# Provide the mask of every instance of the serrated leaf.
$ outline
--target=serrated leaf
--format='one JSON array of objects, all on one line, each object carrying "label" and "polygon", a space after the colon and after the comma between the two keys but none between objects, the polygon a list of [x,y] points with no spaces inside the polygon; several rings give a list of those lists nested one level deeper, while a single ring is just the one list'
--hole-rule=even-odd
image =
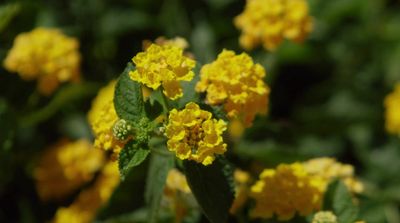
[{"label": "serrated leaf", "polygon": [[[146,187],[145,198],[146,202],[149,207],[148,220],[149,223],[155,223],[157,222],[161,199],[165,184],[168,172],[174,165],[174,159],[172,155],[168,153],[163,154],[163,150],[159,152],[153,152],[152,154],[146,182]],[[163,147],[167,153],[165,146]]]},{"label": "serrated leaf", "polygon": [[121,151],[119,155],[119,168],[121,179],[124,180],[133,167],[140,165],[147,157],[150,152],[151,151],[147,148],[147,145],[141,145],[136,142],[132,140],[127,143]]},{"label": "serrated leaf", "polygon": [[207,218],[213,223],[222,223],[227,222],[229,214],[229,210],[232,204],[234,198],[232,176],[232,172],[228,171],[227,164],[217,158],[211,165],[207,166],[191,161],[184,161],[183,163],[187,180],[190,187],[195,197]]},{"label": "serrated leaf", "polygon": [[142,93],[141,86],[138,82],[131,80],[129,76],[129,72],[135,70],[134,66],[129,62],[127,66],[121,75],[116,85],[115,89],[114,104],[117,115],[118,114],[119,118],[134,122],[138,121],[145,116],[145,110],[143,97]]},{"label": "serrated leaf", "polygon": [[359,209],[353,202],[353,198],[351,194],[344,183],[338,180],[336,180],[329,185],[324,197],[324,210],[332,210],[336,214],[338,218],[338,222],[345,223],[352,223],[357,220]]}]

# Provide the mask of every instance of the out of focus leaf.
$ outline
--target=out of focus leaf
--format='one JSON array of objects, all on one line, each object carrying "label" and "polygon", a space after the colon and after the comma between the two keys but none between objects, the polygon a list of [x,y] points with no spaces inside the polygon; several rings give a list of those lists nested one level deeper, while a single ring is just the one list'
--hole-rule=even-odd
[{"label": "out of focus leaf", "polygon": [[345,223],[352,223],[356,221],[358,217],[359,209],[353,202],[353,198],[351,194],[344,183],[338,180],[337,180],[328,185],[327,191],[324,196],[324,200],[323,209],[326,210],[332,210],[338,218],[338,222]]},{"label": "out of focus leaf", "polygon": [[234,197],[233,186],[233,178],[228,164],[217,158],[212,164],[207,166],[191,161],[183,161],[186,177],[189,185],[197,201],[210,222],[215,223],[220,223],[227,222],[230,207],[231,207]]},{"label": "out of focus leaf", "polygon": [[135,69],[132,63],[128,63],[127,67],[125,69],[121,75],[117,83],[115,88],[114,103],[115,109],[120,119],[124,119],[128,121],[137,122],[145,116],[145,108],[143,98],[141,85],[137,82],[130,79],[129,72]]},{"label": "out of focus leaf", "polygon": [[216,44],[215,35],[213,30],[209,23],[206,23],[208,22],[204,20],[197,23],[191,35],[190,40],[193,52],[196,56],[197,60],[204,64],[210,62],[217,57],[215,54],[217,52],[215,44]]},{"label": "out of focus leaf", "polygon": [[174,165],[174,157],[169,153],[167,153],[165,146],[160,146],[162,147],[155,148],[155,150],[152,154],[148,173],[146,183],[145,199],[149,209],[148,216],[148,223],[155,223],[159,221],[157,221],[160,209],[161,199],[165,184],[167,176],[169,171]]},{"label": "out of focus leaf", "polygon": [[17,3],[10,3],[12,4],[8,4],[0,6],[0,33],[4,30],[14,17],[19,13],[20,9],[20,5]]},{"label": "out of focus leaf", "polygon": [[12,146],[13,138],[16,126],[16,121],[14,116],[12,112],[9,110],[8,105],[4,99],[0,98],[0,146],[2,150],[7,150],[11,148]]},{"label": "out of focus leaf", "polygon": [[149,155],[150,151],[144,144],[140,144],[136,141],[134,140],[130,140],[124,147],[121,151],[119,155],[119,167],[121,178],[123,181],[133,167],[140,165],[147,157]]}]

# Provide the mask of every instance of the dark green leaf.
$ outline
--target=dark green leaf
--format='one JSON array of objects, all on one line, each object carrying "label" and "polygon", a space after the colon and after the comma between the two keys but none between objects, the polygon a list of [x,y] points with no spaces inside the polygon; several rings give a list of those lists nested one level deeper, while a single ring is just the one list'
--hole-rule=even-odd
[{"label": "dark green leaf", "polygon": [[168,172],[173,167],[174,163],[174,159],[172,155],[166,152],[167,151],[164,145],[163,147],[161,147],[165,150],[156,150],[156,152],[153,152],[151,158],[150,165],[147,177],[146,186],[145,199],[149,207],[149,213],[148,222],[153,223],[157,222],[158,215],[160,206],[161,198],[164,188]]},{"label": "dark green leaf", "polygon": [[346,186],[342,181],[336,180],[329,185],[324,197],[324,203],[323,208],[326,210],[332,210],[336,214],[338,218],[338,222],[345,223],[352,223],[357,219],[359,210],[357,206],[353,202],[353,198]]},{"label": "dark green leaf", "polygon": [[115,90],[114,103],[115,109],[119,117],[126,120],[134,122],[138,122],[141,118],[145,116],[145,111],[143,97],[142,93],[141,86],[138,82],[131,80],[129,76],[129,72],[134,70],[134,66],[129,62],[124,71],[121,75],[116,85]]},{"label": "dark green leaf", "polygon": [[121,151],[119,155],[119,167],[121,178],[123,181],[127,175],[132,168],[139,165],[140,164],[144,161],[150,152],[150,150],[146,147],[148,146],[138,144],[137,142],[132,140],[133,141],[129,141]]},{"label": "dark green leaf", "polygon": [[12,112],[9,110],[7,102],[1,98],[0,99],[0,148],[3,150],[7,150],[11,148],[12,146],[16,125],[16,121],[14,116]]},{"label": "dark green leaf", "polygon": [[153,103],[149,100],[147,100],[145,104],[145,109],[147,117],[151,120],[153,120],[159,116],[162,112],[163,110],[163,106],[158,101],[154,100]]},{"label": "dark green leaf", "polygon": [[189,185],[195,197],[207,218],[213,223],[222,223],[227,222],[230,208],[234,198],[232,178],[232,172],[228,164],[217,158],[211,165],[207,166],[191,161],[183,161],[186,177]]}]

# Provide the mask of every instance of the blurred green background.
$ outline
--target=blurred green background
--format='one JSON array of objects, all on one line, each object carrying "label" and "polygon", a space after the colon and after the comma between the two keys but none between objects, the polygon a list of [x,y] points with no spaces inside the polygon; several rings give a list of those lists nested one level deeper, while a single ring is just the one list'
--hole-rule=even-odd
[{"label": "blurred green background", "polygon": [[[386,134],[384,126],[384,114],[383,99],[400,79],[400,0],[309,0],[311,14],[314,18],[315,29],[303,45],[285,42],[273,53],[260,48],[248,53],[267,70],[266,81],[271,89],[269,116],[259,117],[252,128],[246,130],[244,138],[235,148],[231,156],[238,166],[247,166],[254,159],[264,166],[274,166],[282,162],[293,162],[321,156],[332,156],[343,162],[353,164],[358,175],[365,184],[366,190],[360,201],[362,219],[372,223],[387,222],[400,223],[400,138]],[[58,27],[68,35],[79,38],[82,57],[82,75],[84,82],[77,86],[63,85],[52,97],[42,97],[35,92],[36,82],[27,82],[0,67],[0,222],[44,222],[50,220],[58,206],[72,201],[68,200],[57,203],[41,203],[36,193],[32,176],[32,171],[42,150],[64,137],[74,139],[92,136],[86,120],[86,114],[98,89],[112,79],[116,79],[129,60],[141,49],[143,39],[153,40],[161,35],[170,38],[177,36],[185,37],[191,45],[189,49],[201,64],[211,62],[223,48],[234,50],[238,53],[243,51],[238,44],[239,32],[232,23],[233,18],[243,10],[245,2],[236,0],[207,0],[195,1],[173,0],[83,0],[53,1],[27,0],[23,1],[7,1],[0,3],[0,60],[3,61],[15,38],[19,33],[29,31],[38,26]],[[99,221],[134,211],[143,206],[143,195],[146,164],[118,188],[109,205],[100,213]]]}]

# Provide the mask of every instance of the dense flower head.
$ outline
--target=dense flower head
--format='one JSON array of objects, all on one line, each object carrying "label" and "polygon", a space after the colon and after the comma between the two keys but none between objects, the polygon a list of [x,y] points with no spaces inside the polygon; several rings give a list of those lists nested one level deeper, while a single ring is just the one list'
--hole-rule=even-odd
[{"label": "dense flower head", "polygon": [[92,186],[82,191],[71,205],[67,207],[63,207],[58,209],[55,216],[53,220],[54,223],[87,223],[92,222],[99,208],[107,202],[111,196],[114,190],[119,184],[120,180],[118,167],[115,162],[108,162],[104,167]]},{"label": "dense flower head", "polygon": [[212,105],[224,104],[224,108],[227,112],[229,117],[234,118],[239,118],[244,122],[246,126],[250,126],[256,114],[263,114],[267,112],[269,89],[264,82],[265,70],[260,64],[255,64],[250,56],[245,53],[236,56],[233,51],[227,50],[223,50],[215,61],[202,67],[200,73],[201,80],[196,84],[196,91],[201,92],[206,92],[206,102]]},{"label": "dense flower head", "polygon": [[58,29],[42,28],[37,28],[32,31],[27,33],[23,33],[17,36],[12,47],[4,61],[4,65],[7,70],[18,73],[22,79],[27,80],[38,79],[38,89],[42,94],[49,95],[58,87],[60,83],[70,81],[79,81],[80,54],[78,50],[79,43],[75,38],[67,37]]},{"label": "dense flower head", "polygon": [[322,157],[321,158],[317,158],[309,160],[303,163],[303,165],[308,174],[321,177],[324,181],[325,187],[333,180],[337,178],[343,181],[350,191],[357,193],[363,192],[363,184],[359,181],[354,178],[354,168],[352,165],[339,163],[334,158]]},{"label": "dense flower head", "polygon": [[384,103],[386,110],[385,114],[386,118],[386,129],[389,133],[393,134],[398,135],[400,136],[400,83],[398,83],[395,87],[394,91],[388,95],[386,97]]},{"label": "dense flower head", "polygon": [[316,213],[315,213],[314,217],[313,215],[312,223],[337,223],[337,218],[335,214],[334,214],[330,211],[320,211]]},{"label": "dense flower head", "polygon": [[114,98],[114,91],[116,83],[115,81],[111,81],[108,85],[101,89],[96,97],[92,102],[92,106],[88,113],[88,120],[89,122],[95,137],[94,146],[101,149],[108,150],[112,151],[115,159],[124,145],[124,141],[120,141],[114,136],[113,131],[114,124],[118,121],[118,117],[114,107],[113,96]]},{"label": "dense flower head", "polygon": [[162,45],[152,44],[143,52],[138,53],[132,60],[136,67],[136,70],[129,73],[132,80],[137,81],[155,90],[162,86],[164,95],[173,100],[183,96],[183,92],[182,88],[180,85],[180,81],[191,81],[194,76],[192,69],[195,67],[195,61],[183,55],[183,49],[179,47],[170,44]]},{"label": "dense flower head", "polygon": [[321,203],[322,191],[323,185],[320,178],[315,176],[311,176],[307,173],[302,164],[298,163],[292,164],[281,164],[275,169],[265,169],[260,175],[260,179],[252,186],[250,196],[257,202],[251,213],[252,217],[271,218],[275,214],[279,220],[287,220],[293,218],[297,211],[300,215],[305,216],[320,208]]},{"label": "dense flower head", "polygon": [[95,173],[101,168],[104,163],[105,159],[103,151],[94,149],[91,144],[86,140],[82,139],[75,142],[64,141],[48,149],[42,156],[34,171],[34,175],[36,182],[36,186],[39,196],[42,200],[57,199],[65,197],[84,184],[93,179]]},{"label": "dense flower head", "polygon": [[311,31],[313,27],[312,19],[309,15],[308,5],[306,0],[247,0],[244,12],[236,17],[234,21],[236,27],[242,30],[240,41],[241,46],[248,50],[252,49],[261,44],[268,50],[275,50],[285,38],[297,42],[302,42]]},{"label": "dense flower head", "polygon": [[184,160],[186,159],[193,160],[204,165],[210,165],[214,160],[216,154],[223,154],[226,150],[226,145],[223,141],[222,134],[226,129],[226,123],[222,120],[213,119],[211,113],[202,109],[195,103],[191,102],[186,105],[184,109],[180,111],[174,109],[170,111],[168,123],[166,127],[166,135],[168,139],[167,145],[169,150],[174,152],[179,159]]}]

